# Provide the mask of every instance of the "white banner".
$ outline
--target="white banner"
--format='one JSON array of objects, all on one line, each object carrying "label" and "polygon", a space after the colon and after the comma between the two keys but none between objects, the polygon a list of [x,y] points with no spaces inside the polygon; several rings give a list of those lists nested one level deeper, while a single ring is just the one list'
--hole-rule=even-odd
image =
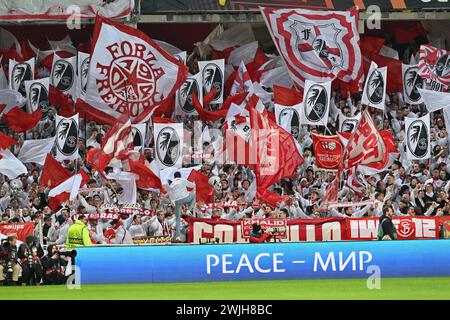
[{"label": "white banner", "polygon": [[46,157],[51,151],[54,145],[55,137],[51,137],[53,138],[34,140],[25,140],[18,154],[17,158],[24,163],[35,163],[39,164],[43,166],[45,162]]},{"label": "white banner", "polygon": [[184,141],[183,132],[183,123],[154,123],[155,154],[158,166],[161,169],[172,167],[182,168],[182,154]]},{"label": "white banner", "polygon": [[13,59],[9,59],[9,89],[19,91],[24,98],[26,96],[25,85],[25,81],[34,79],[35,59],[31,58],[30,60],[23,62],[18,62]]},{"label": "white banner", "polygon": [[176,101],[175,114],[184,116],[189,115],[199,115],[194,107],[192,100],[192,95],[194,92],[197,96],[200,104],[203,104],[203,94],[202,77],[200,72],[198,74],[188,77],[176,94]]},{"label": "white banner", "polygon": [[419,104],[423,103],[423,99],[422,99],[418,88],[424,88],[424,81],[418,73],[418,65],[410,65],[402,64],[403,93],[404,99],[406,103],[411,104]]},{"label": "white banner", "polygon": [[214,87],[216,90],[216,94],[214,98],[211,102],[211,104],[223,103],[224,87],[224,59],[217,59],[219,60],[205,61],[199,61],[198,64],[199,68],[199,72],[202,76],[203,92],[205,94],[209,93]]},{"label": "white banner", "polygon": [[31,113],[37,110],[37,108],[40,108],[42,115],[42,120],[46,120],[48,111],[50,105],[49,102],[49,78],[41,78],[43,79],[25,81],[25,86],[27,105],[27,112]]},{"label": "white banner", "polygon": [[411,160],[423,160],[431,158],[430,128],[430,113],[420,118],[411,118],[405,117],[406,146],[407,154],[407,158]]},{"label": "white banner", "polygon": [[54,54],[51,72],[50,75],[50,83],[56,88],[62,91],[64,94],[72,96],[74,99],[77,89],[77,77],[76,73],[77,67],[77,58],[76,56],[68,58],[62,58],[55,54]]},{"label": "white banner", "polygon": [[275,109],[275,118],[278,125],[279,125],[292,135],[297,141],[299,137],[300,125],[300,114],[303,108],[303,103],[295,105],[291,106],[285,106],[277,104],[274,105]]},{"label": "white banner", "polygon": [[387,78],[387,67],[378,68],[378,65],[372,61],[369,71],[367,75],[362,97],[361,103],[378,109],[385,110],[385,102]]},{"label": "white banner", "polygon": [[303,107],[300,113],[300,123],[304,124],[313,125],[321,125],[326,126],[328,121],[329,110],[331,93],[331,81],[322,83],[317,83],[306,79],[304,90]]},{"label": "white banner", "polygon": [[58,161],[69,160],[74,160],[79,158],[78,148],[79,136],[79,118],[78,114],[77,114],[69,118],[62,117],[57,114],[56,121],[56,138],[55,142],[56,148],[56,158]]}]

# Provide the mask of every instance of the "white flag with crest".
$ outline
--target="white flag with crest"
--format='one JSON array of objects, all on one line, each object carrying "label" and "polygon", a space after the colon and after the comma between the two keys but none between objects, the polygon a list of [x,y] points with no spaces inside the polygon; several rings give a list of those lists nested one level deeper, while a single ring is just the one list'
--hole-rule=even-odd
[{"label": "white flag with crest", "polygon": [[430,115],[429,113],[424,116],[420,118],[405,118],[405,123],[407,158],[411,160],[425,160],[431,158],[430,128]]},{"label": "white flag with crest", "polygon": [[378,109],[384,110],[385,108],[386,86],[387,76],[387,67],[378,68],[378,65],[372,61],[369,71],[367,75],[362,97],[361,103]]},{"label": "white flag with crest", "polygon": [[77,69],[77,97],[84,97],[86,93],[87,79],[89,70],[90,54],[82,52],[78,52]]},{"label": "white flag with crest", "polygon": [[331,93],[331,81],[322,83],[318,83],[313,81],[306,80],[304,90],[303,107],[300,113],[300,123],[304,124],[313,125],[321,125],[326,126],[328,121],[329,110]]},{"label": "white flag with crest", "polygon": [[53,62],[51,71],[50,76],[50,84],[51,84],[65,94],[70,96],[75,97],[77,90],[77,57],[75,56],[68,58],[61,58],[55,53],[53,58]]},{"label": "white flag with crest", "polygon": [[182,157],[184,140],[183,133],[183,123],[154,123],[155,156],[157,161],[158,167],[161,169],[172,167],[182,168]]},{"label": "white flag with crest", "polygon": [[418,72],[418,65],[410,65],[402,64],[403,93],[404,99],[406,103],[411,104],[419,104],[423,103],[423,99],[422,99],[418,88],[424,88],[424,80],[420,76]]},{"label": "white flag with crest", "polygon": [[42,115],[42,120],[46,120],[48,111],[50,105],[49,100],[49,78],[41,78],[43,79],[25,81],[25,85],[27,105],[27,110],[29,114],[37,110],[37,108],[40,108]]},{"label": "white flag with crest", "polygon": [[145,123],[141,123],[139,124],[133,124],[132,127],[133,143],[135,152],[136,151],[141,151],[145,144],[146,132],[146,128],[147,124]]},{"label": "white flag with crest", "polygon": [[55,141],[56,151],[56,158],[58,161],[69,160],[74,160],[79,158],[78,148],[79,140],[79,118],[78,114],[77,114],[69,118],[62,117],[57,114],[56,121],[56,137]]},{"label": "white flag with crest", "polygon": [[201,105],[203,103],[203,99],[202,80],[201,73],[188,77],[176,94],[176,103],[175,114],[184,116],[189,115],[199,115],[194,107],[192,99],[192,95],[194,92],[197,96]]},{"label": "white flag with crest", "polygon": [[18,62],[13,59],[9,59],[9,89],[18,91],[24,97],[26,96],[25,85],[25,81],[34,79],[35,59],[31,58],[30,60],[23,62]]},{"label": "white flag with crest", "polygon": [[300,115],[303,108],[303,103],[291,106],[285,106],[277,104],[274,105],[275,111],[275,118],[278,125],[279,125],[292,135],[296,141],[299,137],[300,127]]},{"label": "white flag with crest", "polygon": [[223,103],[224,85],[224,59],[217,59],[219,60],[205,61],[198,61],[199,71],[202,76],[203,92],[205,94],[209,93],[213,88],[216,90],[216,94],[210,104],[214,104]]}]

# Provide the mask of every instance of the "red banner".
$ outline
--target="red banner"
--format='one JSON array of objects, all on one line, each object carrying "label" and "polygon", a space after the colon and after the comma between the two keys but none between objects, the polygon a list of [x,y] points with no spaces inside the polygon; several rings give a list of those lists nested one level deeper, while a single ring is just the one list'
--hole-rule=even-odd
[{"label": "red banner", "polygon": [[[280,242],[321,241],[362,240],[376,240],[378,228],[379,218],[363,218],[359,219],[334,217],[333,218],[317,219],[313,219],[309,220],[305,219],[287,220],[286,233],[286,238]],[[188,242],[197,242],[218,238],[220,243],[244,243],[250,241],[245,235],[244,228],[241,221],[232,221],[220,219],[204,219],[189,217]],[[399,240],[410,239],[435,239],[439,238],[439,222],[438,217],[415,217],[394,217],[393,222],[397,229]],[[450,217],[448,220],[450,232]],[[261,225],[264,219],[260,219]]]},{"label": "red banner", "polygon": [[313,144],[317,167],[321,169],[332,170],[337,169],[342,157],[343,151],[343,147],[338,136],[325,136],[312,133],[314,134],[312,136],[313,140]]},{"label": "red banner", "polygon": [[0,224],[0,235],[7,237],[11,235],[17,235],[17,239],[20,241],[25,242],[26,236],[35,234],[34,233],[34,223],[10,223],[6,224]]},{"label": "red banner", "polygon": [[287,219],[264,219],[255,218],[251,219],[245,219],[241,220],[241,226],[243,233],[244,238],[250,238],[250,233],[252,230],[254,223],[260,224],[261,228],[266,230],[269,232],[274,232],[277,238],[286,239],[287,237],[286,233],[287,229]]}]

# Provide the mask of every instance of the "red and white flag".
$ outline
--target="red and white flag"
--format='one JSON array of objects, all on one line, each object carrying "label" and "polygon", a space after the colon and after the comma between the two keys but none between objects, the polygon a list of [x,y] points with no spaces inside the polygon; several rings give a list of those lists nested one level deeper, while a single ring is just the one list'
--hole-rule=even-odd
[{"label": "red and white flag", "polygon": [[450,86],[450,51],[445,50],[436,48],[428,45],[421,45],[420,50],[420,54],[418,66],[419,74],[422,78],[427,79],[438,82],[446,86]]},{"label": "red and white flag", "polygon": [[133,123],[144,122],[149,118],[157,106],[173,96],[187,77],[188,71],[186,66],[164,50],[144,33],[136,29],[101,17],[97,17],[94,31],[88,76],[84,101],[84,111],[94,118],[108,119],[111,124],[123,113],[129,113]]},{"label": "red and white flag", "polygon": [[242,60],[237,71],[230,93],[232,96],[238,93],[247,92],[248,92],[250,88],[252,85],[252,81],[249,74],[243,61]]},{"label": "red and white flag", "polygon": [[262,14],[280,54],[283,58],[291,76],[297,88],[302,89],[306,78],[315,82],[325,82],[338,78],[346,82],[353,81],[359,82],[363,77],[362,58],[359,46],[358,19],[359,13],[357,9],[353,8],[347,11],[319,11],[299,9],[283,9],[261,8]]},{"label": "red and white flag", "polygon": [[355,192],[358,196],[363,197],[365,196],[366,190],[366,186],[364,182],[358,172],[356,167],[352,167],[348,173],[347,186]]},{"label": "red and white flag", "polygon": [[316,162],[317,167],[321,169],[330,170],[337,170],[341,161],[343,153],[343,147],[341,142],[338,136],[328,136],[320,135],[313,133],[312,135],[313,145]]}]

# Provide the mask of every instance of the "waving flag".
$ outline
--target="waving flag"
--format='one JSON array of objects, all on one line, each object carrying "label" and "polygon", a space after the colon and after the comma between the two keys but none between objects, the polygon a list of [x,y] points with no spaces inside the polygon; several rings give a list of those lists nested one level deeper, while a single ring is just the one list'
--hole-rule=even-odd
[{"label": "waving flag", "polygon": [[443,92],[439,92],[430,90],[421,89],[419,88],[418,90],[429,112],[433,112],[442,109],[447,110],[450,106],[450,93]]},{"label": "waving flag", "polygon": [[411,104],[419,104],[423,103],[423,100],[418,89],[424,87],[424,81],[419,74],[418,69],[418,65],[410,65],[402,64],[403,91],[403,95],[406,103]]},{"label": "waving flag", "polygon": [[85,95],[83,99],[85,110],[92,117],[100,118],[103,122],[108,119],[111,124],[123,113],[129,113],[133,123],[145,122],[157,107],[173,96],[187,77],[188,69],[174,57],[165,51],[144,33],[136,29],[101,17],[97,17],[95,26]]},{"label": "waving flag", "polygon": [[55,187],[71,176],[70,172],[65,169],[59,162],[55,160],[51,154],[48,154],[45,160],[44,165],[41,176],[39,180],[39,187],[49,187],[53,188]]},{"label": "waving flag", "polygon": [[321,125],[326,126],[328,122],[328,118],[330,106],[331,90],[331,82],[320,83],[316,83],[307,79],[305,82],[305,87],[303,99],[303,107],[300,114],[300,121],[302,124],[315,125]]},{"label": "waving flag", "polygon": [[339,113],[339,130],[337,131],[351,133],[356,129],[361,118],[361,114],[356,115],[355,117],[347,117],[341,113],[340,115]]},{"label": "waving flag", "polygon": [[277,124],[284,128],[288,132],[297,140],[299,139],[300,129],[300,115],[303,108],[303,103],[291,106],[284,106],[277,104],[274,105],[275,111],[275,117]]},{"label": "waving flag", "polygon": [[198,115],[198,114],[193,103],[192,96],[195,93],[200,101],[203,101],[203,93],[202,78],[200,73],[193,76],[189,76],[177,92],[176,97],[176,101],[175,114],[180,115]]},{"label": "waving flag", "polygon": [[406,117],[405,122],[406,140],[407,158],[411,160],[425,160],[431,157],[430,125],[430,115],[429,113],[424,116],[419,118],[410,118]]},{"label": "waving flag", "polygon": [[55,141],[56,149],[56,158],[58,161],[69,160],[75,160],[79,158],[78,150],[79,140],[79,124],[78,113],[72,117],[67,118],[57,115],[56,120],[56,137]]},{"label": "waving flag", "polygon": [[349,172],[347,182],[348,187],[354,191],[358,196],[363,197],[365,196],[366,190],[366,185],[359,173],[356,167],[352,167],[350,171]]},{"label": "waving flag", "polygon": [[82,52],[78,52],[77,69],[77,97],[84,97],[86,93],[87,83],[87,81],[89,70],[90,54]]},{"label": "waving flag", "polygon": [[248,92],[251,86],[252,86],[252,82],[249,74],[243,61],[242,60],[237,71],[230,93],[232,95],[243,92]]},{"label": "waving flag", "polygon": [[49,100],[49,78],[41,78],[43,79],[25,81],[25,87],[27,103],[27,108],[28,112],[33,112],[39,108],[42,113],[42,120],[45,120],[47,117],[47,113],[50,105]]},{"label": "waving flag", "polygon": [[306,79],[318,82],[325,82],[338,78],[344,81],[360,81],[363,75],[362,60],[359,44],[360,39],[357,26],[359,13],[356,8],[346,11],[318,11],[299,9],[281,9],[261,8],[262,14],[279,52],[282,57],[297,88],[302,89]]},{"label": "waving flag", "polygon": [[154,123],[154,128],[155,150],[156,158],[159,168],[163,169],[169,167],[176,167],[180,168],[182,166],[183,146],[184,142],[183,129],[183,123]]},{"label": "waving flag", "polygon": [[428,45],[421,45],[420,50],[420,54],[418,66],[419,74],[422,78],[426,79],[430,79],[432,81],[436,81],[446,86],[450,86],[450,51],[445,50],[436,48]]},{"label": "waving flag", "polygon": [[54,54],[51,72],[50,77],[50,83],[56,88],[60,90],[65,94],[73,97],[76,95],[77,87],[77,57],[75,56],[67,58],[62,58],[55,54]]},{"label": "waving flag", "polygon": [[340,141],[338,136],[328,136],[320,135],[313,133],[312,135],[313,145],[316,162],[317,167],[321,169],[330,170],[336,170],[341,162],[343,151],[343,147]]},{"label": "waving flag", "polygon": [[18,62],[13,59],[9,59],[9,89],[19,91],[24,98],[26,96],[25,85],[25,81],[34,79],[35,61],[34,57],[30,60],[23,62]]},{"label": "waving flag", "polygon": [[10,179],[14,179],[18,176],[22,174],[26,174],[28,170],[27,169],[20,160],[17,159],[10,151],[6,149],[7,150],[0,150],[0,174],[2,174],[6,176]]},{"label": "waving flag", "polygon": [[33,113],[30,114],[25,112],[19,107],[13,107],[10,111],[3,115],[2,119],[4,120],[10,129],[15,131],[19,133],[25,132],[35,127],[42,117],[42,113],[40,109],[36,109]]},{"label": "waving flag", "polygon": [[55,137],[50,137],[52,138],[33,140],[25,140],[18,154],[17,158],[24,163],[36,163],[42,165],[44,165],[46,157],[51,151],[54,145]]},{"label": "waving flag", "polygon": [[378,68],[378,65],[374,62],[372,62],[369,71],[367,75],[362,97],[361,103],[378,109],[385,110],[385,104],[387,77],[387,67]]},{"label": "waving flag", "polygon": [[215,89],[215,94],[210,104],[223,103],[224,87],[224,59],[217,59],[219,60],[205,61],[198,61],[199,71],[202,76],[203,90],[204,94],[208,93]]}]

